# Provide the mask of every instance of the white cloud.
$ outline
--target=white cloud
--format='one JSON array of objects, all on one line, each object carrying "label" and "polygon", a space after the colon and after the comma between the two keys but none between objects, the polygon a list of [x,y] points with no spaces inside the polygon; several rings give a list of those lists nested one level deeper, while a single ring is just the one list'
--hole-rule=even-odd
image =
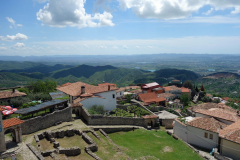
[{"label": "white cloud", "polygon": [[1,45],[5,45],[3,42]]},{"label": "white cloud", "polygon": [[18,42],[11,48],[16,49],[21,49],[25,48],[25,44],[24,43],[20,43]]},{"label": "white cloud", "polygon": [[26,40],[29,38],[25,35],[20,33],[16,33],[18,34],[11,36],[7,35],[6,37],[0,36],[0,40],[5,41],[9,41],[22,40]]},{"label": "white cloud", "polygon": [[85,44],[84,45],[85,48],[89,48],[89,46]]},{"label": "white cloud", "polygon": [[211,9],[204,13],[202,14],[206,15],[210,15],[212,12],[213,10],[214,12],[214,8],[211,8]]},{"label": "white cloud", "polygon": [[139,49],[141,48],[138,46],[134,46]]},{"label": "white cloud", "polygon": [[9,27],[11,28],[12,30],[13,26],[18,27],[22,27],[22,24],[16,24],[14,20],[12,18],[8,17],[5,18],[13,25]]},{"label": "white cloud", "polygon": [[113,16],[109,13],[104,11],[102,14],[98,13],[93,14],[95,15],[87,14],[85,10],[84,5],[86,2],[86,0],[49,0],[49,3],[46,4],[42,10],[41,8],[37,14],[37,19],[42,22],[43,25],[48,25],[52,27],[61,27],[72,26],[72,27],[76,26],[80,28],[87,27],[92,27],[111,26],[115,26],[112,22],[112,18]]},{"label": "white cloud", "polygon": [[129,47],[125,45],[123,45],[123,49],[128,49]]},{"label": "white cloud", "polygon": [[99,48],[103,49],[107,49],[107,47],[105,46],[99,46]]},{"label": "white cloud", "polygon": [[155,48],[152,46],[148,46],[148,48],[153,49],[151,48]]},{"label": "white cloud", "polygon": [[206,5],[210,5],[213,8],[217,10],[221,9],[222,10],[229,8],[232,9],[232,8],[236,9],[230,13],[235,14],[240,13],[240,1],[238,0],[118,0],[120,6],[123,10],[132,9],[133,11],[138,17],[143,18],[165,19],[180,19],[188,17],[193,13],[199,11],[199,9]]},{"label": "white cloud", "polygon": [[114,49],[119,49],[119,47],[115,46],[111,47]]},{"label": "white cloud", "polygon": [[8,49],[5,47],[0,47],[0,51],[4,51]]}]

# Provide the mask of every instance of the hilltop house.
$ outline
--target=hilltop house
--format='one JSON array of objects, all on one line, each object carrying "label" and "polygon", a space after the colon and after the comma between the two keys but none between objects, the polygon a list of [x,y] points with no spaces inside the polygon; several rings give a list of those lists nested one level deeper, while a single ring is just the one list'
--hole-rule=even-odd
[{"label": "hilltop house", "polygon": [[71,104],[77,103],[81,103],[82,106],[86,108],[89,108],[94,105],[103,105],[105,109],[110,111],[116,108],[116,91],[118,88],[114,85],[102,85],[96,86],[90,85],[86,83],[80,82],[75,82],[77,83],[72,83],[68,85],[62,87],[58,87],[57,90],[62,92],[69,96],[70,98],[70,100],[69,100]]},{"label": "hilltop house", "polygon": [[144,94],[145,93],[154,92],[159,93],[163,93],[163,89],[162,88],[158,83],[154,82],[152,83],[150,83],[142,85],[141,88]]},{"label": "hilltop house", "polygon": [[159,105],[166,106],[166,99],[162,97],[158,97],[156,93],[152,92],[148,93],[146,93],[138,94],[138,100],[142,100],[140,101],[144,102],[144,105],[156,104]]},{"label": "hilltop house", "polygon": [[0,91],[0,99],[3,103],[4,102],[10,103],[11,98],[19,97],[24,96],[28,95],[27,94],[22,92],[17,91],[14,87],[12,90],[12,91],[7,90],[5,91]]}]

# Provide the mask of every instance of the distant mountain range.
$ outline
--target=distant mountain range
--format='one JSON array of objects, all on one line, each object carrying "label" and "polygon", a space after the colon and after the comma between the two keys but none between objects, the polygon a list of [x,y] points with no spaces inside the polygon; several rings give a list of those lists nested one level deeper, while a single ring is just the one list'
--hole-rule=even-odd
[{"label": "distant mountain range", "polygon": [[[154,72],[150,72],[142,70],[137,69],[117,68],[111,65],[99,66],[80,65],[76,66],[57,64],[52,66],[38,63],[26,62],[25,63],[13,62],[15,63],[8,62],[13,65],[17,65],[21,69],[15,69],[16,67],[12,66],[13,69],[4,70],[0,70],[0,76],[2,76],[5,81],[0,84],[0,87],[9,87],[18,85],[22,84],[23,85],[27,84],[30,81],[34,81],[38,79],[46,80],[47,79],[56,81],[61,84],[68,82],[73,82],[80,81],[85,82],[91,84],[96,84],[104,82],[116,83],[119,87],[124,86],[131,84],[139,84],[152,82],[156,82],[162,85],[168,82],[168,78],[172,77],[183,81],[188,80],[195,80],[200,76],[191,71],[174,69],[162,69]],[[27,64],[25,69],[22,64]],[[7,66],[8,64],[5,62]]]}]

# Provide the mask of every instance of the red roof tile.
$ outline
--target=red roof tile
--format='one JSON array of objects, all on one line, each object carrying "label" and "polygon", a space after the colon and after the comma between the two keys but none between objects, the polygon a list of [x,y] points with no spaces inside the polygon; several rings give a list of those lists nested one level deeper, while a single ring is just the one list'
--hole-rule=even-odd
[{"label": "red roof tile", "polygon": [[117,85],[116,84],[106,83],[101,83],[103,84],[98,84],[98,86],[108,85],[115,86],[116,88]]},{"label": "red roof tile", "polygon": [[71,84],[73,83],[68,83],[70,82],[66,83],[60,86],[63,87]]},{"label": "red roof tile", "polygon": [[26,96],[28,94],[21,92],[20,92],[16,90],[14,91],[16,92],[8,91],[1,91],[0,94],[0,99],[10,98],[22,96]]},{"label": "red roof tile", "polygon": [[210,116],[223,119],[234,122],[239,120],[240,118],[237,114],[237,113],[232,112],[224,110],[225,109],[216,108],[212,108],[207,110],[201,109],[199,109],[195,111],[195,112]]},{"label": "red roof tile", "polygon": [[213,118],[208,118],[198,117],[194,119],[188,122],[187,121],[187,125],[193,126],[194,127],[199,128],[213,132],[217,133],[222,129],[228,126],[227,124],[226,126],[226,124],[219,121]]},{"label": "red roof tile", "polygon": [[235,113],[236,113],[238,112],[234,109],[228,106],[222,104],[212,103],[204,103],[202,104],[201,104],[187,108],[188,110],[192,110],[194,112],[199,109],[202,109],[207,110],[213,108],[221,108],[228,111]]},{"label": "red roof tile", "polygon": [[162,97],[157,97],[157,94],[153,92],[149,92],[151,93],[147,93],[139,94],[139,96],[140,100],[146,103],[156,102],[155,103],[157,102],[166,101],[166,99]]},{"label": "red roof tile", "polygon": [[229,99],[232,100],[228,97],[225,97],[221,99],[228,101]]},{"label": "red roof tile", "polygon": [[191,91],[187,88],[183,87],[181,87],[182,92],[187,93]]},{"label": "red roof tile", "polygon": [[152,115],[148,115],[142,116],[142,118],[147,119],[154,118],[158,118],[158,116],[153,114]]},{"label": "red roof tile", "polygon": [[[109,91],[108,88],[109,86],[108,85],[96,86],[90,85],[86,83],[80,82],[75,82],[77,83],[73,83],[69,85],[62,87],[58,87],[57,90],[61,91],[69,95],[74,96],[80,96],[81,92],[81,87],[84,86],[85,88],[85,93],[87,93],[91,94],[105,92]],[[119,89],[115,86],[110,85],[110,91],[111,91]]]},{"label": "red roof tile", "polygon": [[10,118],[12,119],[4,120],[3,121],[3,127],[4,129],[10,127],[20,124],[24,123],[24,121],[17,118]]},{"label": "red roof tile", "polygon": [[171,97],[175,97],[175,95],[170,93],[161,93],[156,96],[161,97],[168,98]]},{"label": "red roof tile", "polygon": [[220,137],[236,143],[239,143],[240,145],[240,120],[228,126],[219,132],[219,135]]}]

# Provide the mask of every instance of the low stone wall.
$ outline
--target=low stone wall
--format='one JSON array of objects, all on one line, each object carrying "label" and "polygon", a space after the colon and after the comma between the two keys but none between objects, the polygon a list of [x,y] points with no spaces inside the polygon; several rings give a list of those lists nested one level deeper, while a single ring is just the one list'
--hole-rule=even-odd
[{"label": "low stone wall", "polygon": [[59,147],[59,151],[58,149],[59,154],[65,154],[67,156],[76,156],[80,154],[81,154],[81,149],[77,147],[67,148],[63,148]]},{"label": "low stone wall", "polygon": [[121,131],[125,132],[132,131],[136,129],[139,129],[139,127],[116,127],[112,128],[114,127],[109,128],[105,127],[103,129],[100,125],[99,127],[94,127],[94,129],[95,131],[100,130],[100,129],[109,134],[110,133],[121,132]]},{"label": "low stone wall", "polygon": [[112,116],[98,115],[90,115],[86,109],[84,107],[82,110],[82,115],[86,121],[87,121],[88,125],[128,125],[141,126],[146,127],[147,125],[146,120],[142,118],[126,117],[116,117]]},{"label": "low stone wall", "polygon": [[30,134],[40,130],[48,128],[52,126],[57,122],[62,121],[62,122],[71,121],[72,119],[71,107],[67,107],[67,108],[57,111],[48,114],[44,116],[40,116],[32,118],[28,120],[24,120],[26,121],[22,124],[21,125],[22,129],[22,133],[23,135],[28,134]]},{"label": "low stone wall", "polygon": [[173,124],[172,126],[174,119],[163,119],[162,121],[162,125],[165,126],[166,129],[173,129]]},{"label": "low stone wall", "polygon": [[38,150],[31,145],[32,144],[27,144],[27,146],[34,154],[39,160],[45,160],[45,159]]}]

